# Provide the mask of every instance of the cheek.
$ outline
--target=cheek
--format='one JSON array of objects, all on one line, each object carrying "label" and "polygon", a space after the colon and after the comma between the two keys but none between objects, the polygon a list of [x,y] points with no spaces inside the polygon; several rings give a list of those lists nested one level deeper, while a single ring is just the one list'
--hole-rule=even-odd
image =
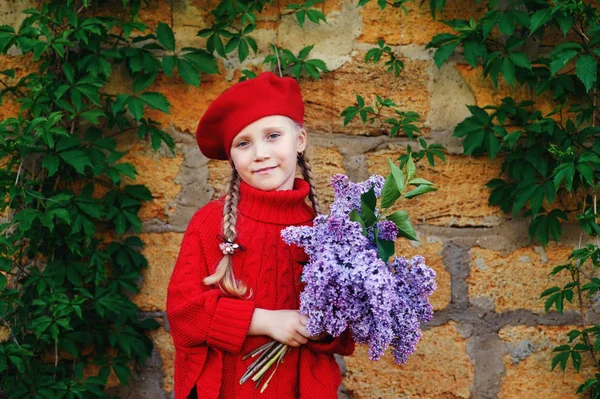
[{"label": "cheek", "polygon": [[279,158],[283,160],[287,164],[295,164],[297,161],[297,155],[296,146],[294,142],[289,141],[284,144],[278,148],[278,154]]},{"label": "cheek", "polygon": [[248,152],[240,151],[232,151],[230,154],[232,160],[237,169],[240,169],[244,167],[248,164],[247,157],[248,159],[248,157],[246,153]]}]

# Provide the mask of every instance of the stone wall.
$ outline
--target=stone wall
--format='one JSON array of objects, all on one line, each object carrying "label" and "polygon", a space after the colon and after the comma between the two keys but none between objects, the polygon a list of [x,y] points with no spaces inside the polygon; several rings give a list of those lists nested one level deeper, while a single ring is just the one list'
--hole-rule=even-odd
[{"label": "stone wall", "polygon": [[[414,3],[407,3],[408,15],[397,9],[381,11],[374,0],[364,8],[356,8],[357,0],[326,0],[320,5],[329,22],[318,26],[308,21],[302,30],[293,16],[281,16],[284,6],[294,1],[277,1],[261,15],[254,37],[259,41],[259,53],[245,61],[243,67],[260,72],[270,42],[297,51],[308,44],[316,44],[311,55],[324,60],[331,71],[317,81],[306,79],[300,81],[306,105],[306,121],[310,145],[309,154],[316,176],[321,199],[327,206],[333,197],[327,181],[333,173],[345,173],[357,182],[374,173],[387,174],[386,158],[396,159],[409,141],[403,137],[390,139],[379,125],[364,126],[356,120],[344,128],[339,113],[354,102],[356,94],[389,96],[404,110],[417,111],[422,118],[419,125],[427,142],[444,144],[448,150],[447,161],[433,168],[421,162],[417,174],[439,185],[438,192],[400,204],[409,212],[421,243],[397,242],[398,254],[422,254],[437,273],[439,289],[432,297],[436,317],[427,325],[417,350],[406,365],[396,366],[389,354],[376,364],[369,361],[365,347],[358,347],[354,356],[339,360],[345,370],[342,395],[357,398],[556,398],[575,397],[575,389],[586,377],[572,372],[550,371],[551,350],[579,320],[574,313],[545,315],[540,294],[543,289],[560,281],[547,277],[552,267],[563,261],[576,244],[577,230],[568,226],[560,245],[552,244],[545,248],[529,244],[527,233],[528,220],[513,219],[487,204],[488,191],[483,184],[500,173],[501,159],[462,157],[462,143],[451,136],[454,127],[469,114],[465,104],[493,104],[512,91],[503,82],[497,91],[457,54],[438,71],[432,60],[433,52],[424,46],[437,33],[451,31],[445,24],[432,20],[427,2],[420,8]],[[162,322],[164,327],[150,334],[157,347],[147,366],[136,371],[130,388],[113,389],[124,398],[167,398],[173,395],[174,350],[165,316],[166,286],[177,257],[184,230],[194,211],[223,192],[228,165],[206,159],[199,152],[193,135],[197,122],[211,101],[240,78],[240,64],[220,61],[221,76],[206,76],[198,89],[186,85],[179,79],[160,76],[150,89],[164,93],[172,104],[171,115],[153,113],[177,143],[177,155],[161,150],[156,156],[148,146],[137,143],[136,137],[121,140],[120,147],[132,151],[126,160],[135,164],[139,173],[137,182],[148,185],[156,198],[142,209],[144,252],[150,264],[134,302]],[[203,39],[196,36],[198,30],[207,26],[208,12],[218,0],[150,1],[150,8],[143,11],[142,20],[154,27],[160,20],[172,24],[179,47],[204,45]],[[381,65],[363,64],[364,53],[378,42],[382,38],[399,53],[406,68],[397,79]],[[445,5],[445,19],[484,15],[485,5],[474,0],[455,0]],[[28,1],[0,0],[0,23],[15,24]],[[17,57],[0,58],[0,71],[10,65],[25,69],[28,62]],[[126,87],[126,74],[115,71],[114,87]],[[9,103],[0,110],[0,117],[14,111]],[[548,107],[542,98],[538,107]]]}]

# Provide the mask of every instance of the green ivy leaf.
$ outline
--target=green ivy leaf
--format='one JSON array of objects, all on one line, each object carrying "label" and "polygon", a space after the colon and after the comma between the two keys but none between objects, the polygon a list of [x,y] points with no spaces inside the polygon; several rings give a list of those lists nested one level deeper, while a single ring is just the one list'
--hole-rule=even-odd
[{"label": "green ivy leaf", "polygon": [[162,22],[159,22],[156,31],[157,36],[159,43],[163,46],[168,50],[175,51],[175,39],[174,34],[170,26]]},{"label": "green ivy leaf", "polygon": [[454,52],[459,43],[460,42],[456,41],[451,43],[445,44],[437,49],[434,55],[434,61],[439,70],[443,64]]},{"label": "green ivy leaf", "polygon": [[42,161],[42,167],[46,168],[48,171],[48,176],[50,177],[54,175],[58,170],[60,161],[59,157],[53,154],[48,154],[50,155],[46,155]]},{"label": "green ivy leaf", "polygon": [[502,66],[501,68],[502,74],[504,78],[509,85],[514,88],[515,67],[508,57],[504,57],[502,61]]},{"label": "green ivy leaf", "polygon": [[169,108],[171,104],[169,102],[163,94],[156,92],[145,92],[140,95],[140,99],[153,109],[156,109],[165,113],[170,114]]},{"label": "green ivy leaf", "polygon": [[516,66],[530,70],[532,69],[531,61],[527,55],[521,52],[512,52],[508,54],[510,59]]},{"label": "green ivy leaf", "polygon": [[584,84],[586,88],[586,91],[588,91],[595,85],[597,77],[597,63],[596,59],[592,55],[586,54],[582,54],[578,59],[576,65],[576,72],[577,76]]},{"label": "green ivy leaf", "polygon": [[571,192],[572,188],[573,181],[575,173],[575,166],[571,163],[563,163],[556,168],[554,172],[554,186],[557,191],[560,185],[564,181],[567,191]]},{"label": "green ivy leaf", "polygon": [[195,51],[184,54],[183,58],[190,62],[197,69],[203,73],[208,74],[220,74],[218,66],[217,61],[212,55],[206,52],[200,51]]},{"label": "green ivy leaf", "polygon": [[[179,59],[177,63],[177,67],[179,75],[183,78],[185,82],[195,87],[199,87],[200,81],[200,73],[191,63],[184,59]],[[168,104],[166,107],[168,114]]]},{"label": "green ivy leaf", "polygon": [[144,113],[144,103],[140,98],[132,96],[131,96],[127,98],[126,103],[130,112],[131,112],[135,120],[138,121],[143,117]]},{"label": "green ivy leaf", "polygon": [[177,64],[177,57],[175,56],[164,56],[161,62],[161,65],[163,70],[167,76],[172,77],[173,75],[173,71]]},{"label": "green ivy leaf", "polygon": [[560,70],[566,66],[568,62],[572,60],[578,53],[578,51],[568,50],[570,51],[565,51],[559,54],[554,58],[550,64],[550,69],[552,77]]},{"label": "green ivy leaf", "polygon": [[532,16],[530,20],[530,35],[533,35],[541,26],[545,24],[551,19],[552,15],[552,8],[545,8],[535,12]]},{"label": "green ivy leaf", "polygon": [[64,151],[58,154],[62,160],[66,163],[70,165],[80,174],[84,174],[84,168],[87,166],[92,166],[92,164],[88,154],[85,151],[78,149],[74,150]]}]

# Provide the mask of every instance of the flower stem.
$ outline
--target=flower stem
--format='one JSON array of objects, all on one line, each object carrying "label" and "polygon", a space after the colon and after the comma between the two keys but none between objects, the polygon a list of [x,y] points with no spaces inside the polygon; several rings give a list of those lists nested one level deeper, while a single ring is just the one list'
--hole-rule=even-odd
[{"label": "flower stem", "polygon": [[255,381],[266,372],[275,361],[278,360],[281,355],[286,349],[287,346],[283,344],[279,344],[277,352],[274,357],[268,360],[268,361],[252,378],[253,381]]},{"label": "flower stem", "polygon": [[263,352],[258,359],[251,364],[240,380],[240,384],[242,384],[246,381],[270,359],[284,344],[280,343],[276,341],[273,341],[273,345],[270,346],[269,349]]}]

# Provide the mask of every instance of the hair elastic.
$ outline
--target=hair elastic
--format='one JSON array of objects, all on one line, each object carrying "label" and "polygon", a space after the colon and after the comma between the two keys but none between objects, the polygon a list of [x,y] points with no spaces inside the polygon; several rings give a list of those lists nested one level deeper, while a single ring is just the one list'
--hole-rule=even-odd
[{"label": "hair elastic", "polygon": [[241,244],[235,243],[229,240],[225,237],[223,235],[217,234],[216,237],[223,242],[219,244],[219,248],[220,248],[224,255],[230,255],[234,254],[237,250],[240,250],[245,251],[245,247]]}]

